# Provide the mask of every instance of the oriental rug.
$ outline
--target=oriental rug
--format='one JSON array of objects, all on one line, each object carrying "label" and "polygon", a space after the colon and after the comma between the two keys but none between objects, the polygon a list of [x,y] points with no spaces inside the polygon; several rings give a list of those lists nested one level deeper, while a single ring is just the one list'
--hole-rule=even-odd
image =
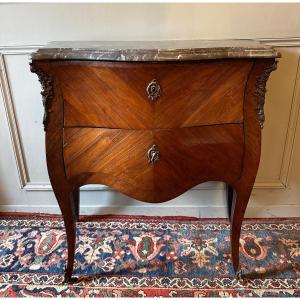
[{"label": "oriental rug", "polygon": [[230,226],[226,219],[202,219],[179,217],[155,217],[105,216],[90,218],[77,223],[77,239],[74,275],[79,277],[77,284],[63,284],[65,261],[67,256],[65,231],[61,217],[43,216],[0,216],[0,297],[136,297],[229,297],[300,297],[300,219],[246,219],[243,225],[240,247],[242,276],[238,278],[234,275],[230,258]]}]

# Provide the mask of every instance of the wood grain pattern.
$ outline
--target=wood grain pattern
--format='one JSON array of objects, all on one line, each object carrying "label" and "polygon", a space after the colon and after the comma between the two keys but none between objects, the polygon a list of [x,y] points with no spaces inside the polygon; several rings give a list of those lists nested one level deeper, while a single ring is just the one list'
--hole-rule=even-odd
[{"label": "wood grain pattern", "polygon": [[[215,62],[179,63],[119,63],[89,62],[55,63],[54,71],[60,82],[64,100],[64,127],[100,127],[134,129],[168,128],[187,127],[202,125],[233,123],[241,123],[243,119],[243,100],[245,84],[254,60],[241,60],[229,61],[224,60]],[[150,101],[147,96],[146,87],[155,78],[161,87],[161,95],[157,101]]]},{"label": "wood grain pattern", "polygon": [[243,161],[243,168],[240,178],[232,184],[235,194],[232,200],[231,214],[231,249],[233,266],[236,273],[239,268],[239,242],[242,223],[247,206],[255,181],[259,165],[261,149],[261,139],[260,114],[258,114],[260,103],[259,103],[261,95],[257,93],[258,83],[262,74],[271,68],[274,63],[274,59],[260,59],[255,62],[248,80],[245,92],[244,113],[244,128],[245,150]]},{"label": "wood grain pattern", "polygon": [[[228,186],[227,194],[230,210],[232,259],[235,272],[239,267],[239,240],[243,218],[253,186],[259,165],[261,136],[260,123],[264,86],[260,82],[271,69],[274,59],[232,59],[186,63],[126,63],[34,61],[32,70],[43,78],[51,78],[51,100],[46,106],[48,113],[46,132],[46,152],[49,177],[56,197],[63,215],[67,233],[68,251],[68,260],[65,277],[68,282],[72,281],[76,237],[75,230],[79,212],[79,187],[84,184],[95,183],[106,184],[129,196],[148,202],[162,202],[176,197],[195,185],[205,181],[225,181]],[[155,77],[161,86],[161,96],[158,101],[150,102],[147,97],[145,87]],[[149,164],[146,156],[148,149],[155,143],[160,153],[160,160],[153,165]]]},{"label": "wood grain pattern", "polygon": [[[75,199],[73,194],[74,186],[68,181],[66,177],[62,152],[63,144],[63,100],[60,91],[59,82],[56,77],[53,77],[53,97],[48,105],[47,104],[49,112],[45,138],[46,140],[46,151],[47,167],[50,180],[52,187],[62,213],[66,230],[68,249],[68,256],[65,276],[65,280],[71,283],[75,254],[76,228],[76,204],[79,199]],[[40,62],[33,62],[34,65],[34,69],[39,70],[39,74],[46,74],[52,76],[51,64]]]},{"label": "wood grain pattern", "polygon": [[[108,185],[134,198],[148,202],[160,202],[169,200],[181,194],[192,187],[204,181],[217,180],[232,183],[239,178],[242,168],[242,161],[244,148],[243,139],[243,125],[235,124],[223,125],[163,130],[134,130],[90,128],[64,128],[64,158],[67,177],[75,186],[94,183],[100,183]],[[147,151],[155,143],[160,153],[160,160],[153,165],[149,164],[147,158]]]}]

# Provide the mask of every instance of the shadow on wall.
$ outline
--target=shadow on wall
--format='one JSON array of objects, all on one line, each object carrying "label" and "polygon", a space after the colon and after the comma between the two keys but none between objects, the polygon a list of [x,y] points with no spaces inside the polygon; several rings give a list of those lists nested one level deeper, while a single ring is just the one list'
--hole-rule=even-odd
[{"label": "shadow on wall", "polygon": [[162,203],[147,203],[136,200],[126,196],[112,189],[99,191],[100,190],[88,191],[83,190],[89,186],[85,186],[81,192],[81,214],[94,214],[98,215],[105,214],[124,214],[147,215],[153,216],[158,215],[164,215],[169,216],[176,215],[198,217],[227,217],[227,202],[223,183],[210,182],[199,185],[176,198]]}]

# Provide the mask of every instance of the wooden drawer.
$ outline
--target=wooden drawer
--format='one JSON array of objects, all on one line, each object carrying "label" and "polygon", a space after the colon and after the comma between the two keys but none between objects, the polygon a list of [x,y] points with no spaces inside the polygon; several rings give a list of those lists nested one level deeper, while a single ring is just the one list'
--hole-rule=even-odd
[{"label": "wooden drawer", "polygon": [[[64,128],[64,157],[66,176],[73,184],[78,185],[100,183],[110,186],[134,198],[149,202],[160,202],[174,198],[192,187],[204,181],[217,180],[231,183],[238,179],[242,170],[243,147],[243,126],[239,124],[220,125],[175,129],[147,130],[108,129],[96,128]],[[155,144],[159,153],[160,160],[153,164],[149,163],[147,155],[148,151]]]},{"label": "wooden drawer", "polygon": [[[204,62],[166,63],[129,63],[123,62],[119,63],[99,62],[60,62],[54,64],[55,73],[59,80],[64,101],[64,127],[99,127],[133,129],[172,128],[217,124],[238,123],[243,122],[243,106],[244,90],[248,74],[252,65],[252,60],[245,60]],[[151,100],[147,92],[147,86],[155,79],[160,88],[160,95],[156,100]]]}]

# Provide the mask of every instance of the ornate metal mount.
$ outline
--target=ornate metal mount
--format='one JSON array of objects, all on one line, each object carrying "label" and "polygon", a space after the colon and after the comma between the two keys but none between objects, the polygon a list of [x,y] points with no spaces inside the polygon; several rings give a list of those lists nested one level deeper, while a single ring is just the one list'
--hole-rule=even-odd
[{"label": "ornate metal mount", "polygon": [[266,89],[266,84],[269,77],[272,71],[276,70],[278,61],[274,61],[274,63],[265,69],[263,73],[256,77],[256,86],[255,95],[258,97],[257,110],[260,126],[262,128],[263,128],[265,119],[264,109]]},{"label": "ornate metal mount", "polygon": [[161,89],[159,83],[158,85],[158,81],[155,79],[153,79],[147,86],[146,90],[148,95],[148,98],[152,101],[153,101],[157,100],[160,96]]},{"label": "ornate metal mount", "polygon": [[148,162],[153,165],[153,164],[157,163],[160,159],[160,153],[156,144],[153,144],[149,150],[148,150],[147,154]]},{"label": "ornate metal mount", "polygon": [[44,114],[43,120],[44,130],[45,131],[47,130],[48,118],[49,114],[51,111],[51,103],[54,96],[53,85],[53,78],[47,74],[41,69],[39,68],[31,62],[30,65],[31,72],[37,74],[38,77],[42,87],[42,91],[41,94],[43,98]]}]

